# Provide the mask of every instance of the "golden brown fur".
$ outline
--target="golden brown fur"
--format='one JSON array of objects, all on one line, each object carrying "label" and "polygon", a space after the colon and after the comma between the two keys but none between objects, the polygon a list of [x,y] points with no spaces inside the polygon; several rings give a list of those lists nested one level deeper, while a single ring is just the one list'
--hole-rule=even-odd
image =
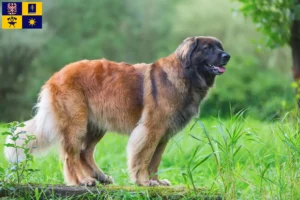
[{"label": "golden brown fur", "polygon": [[[195,71],[191,72],[187,62],[193,62],[192,54],[196,47],[192,46],[195,41],[197,45],[212,44],[220,42],[214,38],[199,37],[186,39],[175,53],[152,64],[141,64],[131,65],[124,63],[117,63],[103,59],[99,60],[84,60],[69,64],[55,74],[47,81],[42,90],[37,116],[33,119],[36,124],[40,121],[39,113],[46,112],[54,118],[48,122],[50,127],[55,127],[56,133],[47,133],[47,137],[51,134],[55,134],[60,142],[61,146],[61,153],[64,163],[64,171],[65,181],[70,185],[94,185],[96,180],[104,184],[112,183],[112,178],[104,174],[97,166],[94,160],[93,154],[96,144],[100,141],[107,131],[111,131],[130,134],[127,150],[128,154],[128,166],[131,179],[140,185],[146,186],[155,185],[169,185],[168,180],[159,180],[156,174],[164,150],[169,138],[182,129],[197,112],[200,103],[213,83],[214,75],[207,74]],[[32,145],[41,148],[38,141]],[[49,98],[46,102],[45,98]]]}]

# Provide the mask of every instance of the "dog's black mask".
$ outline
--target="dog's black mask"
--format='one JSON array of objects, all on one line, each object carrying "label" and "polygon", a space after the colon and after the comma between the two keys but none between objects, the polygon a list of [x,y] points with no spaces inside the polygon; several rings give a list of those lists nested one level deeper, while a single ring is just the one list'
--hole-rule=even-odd
[{"label": "dog's black mask", "polygon": [[229,54],[225,52],[220,41],[218,39],[211,37],[190,37],[183,41],[176,51],[177,56],[181,62],[183,67],[190,71],[191,70],[195,71],[201,74],[204,73],[206,74],[217,75],[223,74],[226,70],[225,66],[228,62],[230,58]]}]

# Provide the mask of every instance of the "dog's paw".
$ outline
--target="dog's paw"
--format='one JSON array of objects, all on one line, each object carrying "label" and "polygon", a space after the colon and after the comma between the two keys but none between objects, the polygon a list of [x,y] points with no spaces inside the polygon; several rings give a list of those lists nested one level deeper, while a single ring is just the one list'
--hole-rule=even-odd
[{"label": "dog's paw", "polygon": [[97,173],[96,178],[101,184],[105,185],[112,184],[114,183],[114,180],[112,176],[109,176],[103,173],[102,174],[98,174]]},{"label": "dog's paw", "polygon": [[143,183],[139,183],[138,185],[143,186],[153,186],[151,187],[156,186],[169,186],[172,184],[166,179],[162,180],[150,180]]},{"label": "dog's paw", "polygon": [[149,180],[146,186],[158,186],[161,184],[156,180]]},{"label": "dog's paw", "polygon": [[96,184],[96,179],[88,177],[85,178],[79,181],[79,185],[84,186],[95,186]]},{"label": "dog's paw", "polygon": [[115,183],[114,182],[114,180],[112,176],[105,175],[105,177],[100,180],[99,180],[101,184],[106,185]]},{"label": "dog's paw", "polygon": [[159,186],[160,185],[158,181],[156,180],[151,180],[147,181],[137,181],[136,184],[140,186],[146,186],[144,187],[151,186],[153,187],[154,186]]},{"label": "dog's paw", "polygon": [[163,186],[171,186],[170,180],[169,182],[167,179],[162,179],[164,180],[158,180],[159,184]]},{"label": "dog's paw", "polygon": [[103,184],[113,184],[114,182],[114,180],[112,176],[110,176],[106,175],[106,178]]}]

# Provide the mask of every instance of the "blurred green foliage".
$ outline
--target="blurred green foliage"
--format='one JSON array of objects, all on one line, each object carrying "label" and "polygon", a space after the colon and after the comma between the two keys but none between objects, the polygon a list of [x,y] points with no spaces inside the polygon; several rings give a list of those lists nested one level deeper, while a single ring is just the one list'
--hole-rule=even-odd
[{"label": "blurred green foliage", "polygon": [[290,29],[292,20],[296,18],[300,18],[299,13],[300,3],[298,6],[295,0],[271,0],[273,1],[265,0],[259,0],[261,1],[253,0],[237,0],[243,4],[241,4],[240,10],[246,17],[251,17],[257,28],[260,31],[265,35],[266,39],[265,41],[268,46],[272,47],[276,47],[284,45],[289,42],[291,33]]},{"label": "blurred green foliage", "polygon": [[[240,5],[229,0],[216,0],[212,1],[200,0],[173,1],[169,0],[136,1],[132,0],[117,1],[107,0],[92,0],[84,3],[78,0],[53,1],[43,1],[43,30],[0,31],[0,38],[1,51],[0,56],[0,121],[22,120],[30,117],[32,107],[36,101],[38,92],[43,84],[53,73],[69,63],[82,59],[96,59],[104,57],[110,60],[123,61],[131,63],[146,62],[153,62],[157,59],[173,53],[182,40],[189,36],[202,35],[209,35],[217,37],[222,41],[226,51],[230,53],[232,58],[225,74],[217,78],[216,86],[202,107],[201,116],[217,115],[220,110],[223,116],[228,116],[230,104],[234,111],[243,108],[251,108],[253,117],[263,118],[279,114],[284,105],[289,108],[293,106],[290,71],[291,62],[290,49],[286,47],[272,51],[263,48],[261,44],[254,41],[262,36],[257,32],[254,24],[241,16],[237,11]],[[11,74],[7,71],[16,71]],[[27,56],[21,53],[26,52]]]},{"label": "blurred green foliage", "polygon": [[[281,46],[288,45],[291,47],[293,64],[292,69],[293,76],[295,81],[294,85],[299,83],[300,73],[300,0],[262,0],[258,1],[254,0],[235,0],[241,3],[239,9],[246,17],[250,17],[256,25],[257,30],[263,33],[264,37],[263,41],[267,47],[276,48]],[[298,108],[300,107],[299,88],[295,88],[296,99],[298,104]]]}]

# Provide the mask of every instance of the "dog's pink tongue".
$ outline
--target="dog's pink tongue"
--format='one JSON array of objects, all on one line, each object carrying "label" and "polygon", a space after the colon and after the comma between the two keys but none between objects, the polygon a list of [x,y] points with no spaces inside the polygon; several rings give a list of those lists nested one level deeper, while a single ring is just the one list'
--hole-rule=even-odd
[{"label": "dog's pink tongue", "polygon": [[224,73],[226,70],[227,69],[222,66],[219,66],[217,67],[219,72]]}]

